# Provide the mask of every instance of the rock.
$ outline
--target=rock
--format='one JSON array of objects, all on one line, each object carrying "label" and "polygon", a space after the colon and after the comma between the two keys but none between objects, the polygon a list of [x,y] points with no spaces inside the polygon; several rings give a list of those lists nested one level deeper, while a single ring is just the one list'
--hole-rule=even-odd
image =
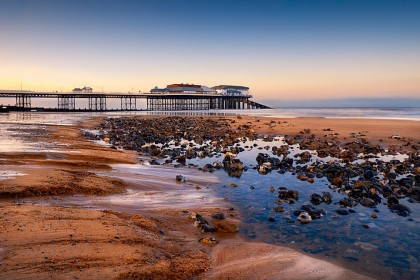
[{"label": "rock", "polygon": [[360,204],[366,207],[375,207],[376,205],[375,201],[371,200],[373,199],[367,198],[363,198],[360,200]]},{"label": "rock", "polygon": [[258,171],[259,173],[264,175],[269,173],[272,170],[271,167],[264,165],[262,165],[258,167]]},{"label": "rock", "polygon": [[272,208],[272,211],[275,212],[280,213],[285,211],[284,207],[280,206],[276,206]]},{"label": "rock", "polygon": [[275,188],[271,186],[269,188],[269,192],[272,193],[276,192],[275,191]]},{"label": "rock", "polygon": [[209,224],[203,224],[201,227],[201,232],[205,233],[212,232],[216,232],[217,230],[218,229]]},{"label": "rock", "polygon": [[223,163],[224,168],[229,171],[243,170],[243,163],[238,159],[237,159],[232,155],[226,155],[222,163]]},{"label": "rock", "polygon": [[310,223],[308,222],[312,221],[312,219],[310,215],[306,212],[301,212],[297,218],[300,223],[303,224]]},{"label": "rock", "polygon": [[324,190],[322,193],[322,200],[325,202],[323,203],[330,204],[332,203],[332,196],[330,192],[326,192]]},{"label": "rock", "polygon": [[267,162],[270,162],[270,156],[267,154],[259,153],[257,156],[256,160],[258,165],[262,165]]},{"label": "rock", "polygon": [[370,228],[369,227],[369,225],[365,224],[361,225],[366,229]]},{"label": "rock", "polygon": [[215,219],[222,220],[226,219],[226,217],[224,213],[215,213],[210,216]]},{"label": "rock", "polygon": [[218,241],[213,237],[207,237],[199,239],[199,242],[204,244],[213,245],[217,245],[218,243]]},{"label": "rock", "polygon": [[392,207],[391,206],[399,204],[399,200],[394,196],[390,196],[387,201],[387,202],[388,207]]},{"label": "rock", "polygon": [[230,186],[228,187],[234,188],[238,187],[238,185],[234,183],[232,183],[228,185]]},{"label": "rock", "polygon": [[363,177],[367,180],[371,180],[374,176],[374,172],[372,170],[368,170],[364,172]]},{"label": "rock", "polygon": [[310,197],[310,202],[315,205],[318,205],[322,203],[323,202],[323,198],[318,194],[317,193],[313,193]]},{"label": "rock", "polygon": [[273,217],[269,217],[268,220],[270,222],[274,222],[277,220]]},{"label": "rock", "polygon": [[339,201],[339,204],[344,207],[353,207],[357,205],[358,203],[357,201],[352,198],[344,198]]},{"label": "rock", "polygon": [[206,164],[202,169],[203,171],[208,172],[214,172],[214,168],[215,169],[213,165],[209,164]]},{"label": "rock", "polygon": [[239,227],[235,223],[225,220],[219,220],[214,223],[214,226],[217,228],[218,232],[233,233],[237,232],[239,231]]},{"label": "rock", "polygon": [[186,182],[190,180],[186,177],[181,175],[176,175],[176,181],[179,182]]},{"label": "rock", "polygon": [[349,213],[349,211],[345,209],[337,209],[336,212],[337,214],[342,215],[348,215]]},{"label": "rock", "polygon": [[199,227],[202,225],[206,225],[210,224],[199,214],[194,212],[191,212],[189,216],[189,218],[193,219],[195,220],[194,225],[194,226]]},{"label": "rock", "polygon": [[411,211],[408,207],[402,204],[395,204],[390,207],[391,212],[396,213],[401,216],[405,217],[410,215]]},{"label": "rock", "polygon": [[277,193],[279,193],[278,197],[281,199],[285,199],[285,200],[290,198],[294,199],[298,199],[299,194],[298,191],[294,190],[286,190],[282,189]]},{"label": "rock", "polygon": [[300,154],[299,155],[300,159],[304,162],[309,162],[312,156],[308,151],[306,151]]},{"label": "rock", "polygon": [[338,177],[334,177],[333,180],[333,184],[339,187],[340,187],[344,184],[343,183],[342,179]]},{"label": "rock", "polygon": [[371,216],[371,218],[375,219],[378,218],[377,214],[376,213],[372,213]]}]

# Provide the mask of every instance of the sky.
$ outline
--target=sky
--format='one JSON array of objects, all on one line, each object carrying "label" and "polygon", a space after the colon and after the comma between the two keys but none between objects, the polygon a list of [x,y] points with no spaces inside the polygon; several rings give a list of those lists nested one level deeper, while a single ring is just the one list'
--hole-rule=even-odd
[{"label": "sky", "polygon": [[75,87],[92,86],[96,91],[145,92],[156,86],[163,87],[172,83],[192,83],[210,86],[228,84],[249,86],[254,97],[272,99],[364,98],[420,98],[420,1],[367,0],[249,1],[218,0],[208,1],[187,0],[167,1],[159,0],[141,1],[75,0],[69,1],[23,0],[0,0],[0,89],[55,90],[69,91]]}]

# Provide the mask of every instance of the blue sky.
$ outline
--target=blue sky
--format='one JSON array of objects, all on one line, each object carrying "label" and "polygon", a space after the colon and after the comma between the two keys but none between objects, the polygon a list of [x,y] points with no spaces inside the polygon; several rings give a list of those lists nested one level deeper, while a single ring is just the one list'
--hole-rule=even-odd
[{"label": "blue sky", "polygon": [[52,1],[38,1],[1,0],[0,5],[0,37],[4,43],[0,44],[0,88],[19,88],[21,83],[27,88],[53,90],[88,85],[110,91],[148,91],[151,87],[180,82],[209,85],[234,84],[250,86],[254,96],[265,98],[399,97],[420,97],[420,1],[227,1]]}]

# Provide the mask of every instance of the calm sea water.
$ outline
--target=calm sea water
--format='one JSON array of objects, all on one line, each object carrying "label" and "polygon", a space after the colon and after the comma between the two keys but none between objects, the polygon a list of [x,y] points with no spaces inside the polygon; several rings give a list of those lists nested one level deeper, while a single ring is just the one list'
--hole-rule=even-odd
[{"label": "calm sea water", "polygon": [[[220,182],[212,185],[213,190],[221,197],[228,199],[242,214],[243,222],[240,234],[247,239],[288,246],[305,253],[329,260],[363,273],[375,276],[379,279],[419,279],[420,243],[420,203],[410,203],[407,198],[400,201],[412,210],[410,217],[402,217],[390,212],[386,205],[377,205],[377,212],[359,205],[354,208],[355,213],[344,216],[335,215],[335,210],[339,208],[338,201],[347,195],[330,190],[328,181],[324,178],[318,179],[312,184],[300,181],[291,173],[280,174],[276,172],[262,175],[252,168],[255,164],[256,155],[260,152],[270,153],[272,145],[280,146],[282,139],[272,142],[248,142],[239,144],[246,150],[237,156],[251,169],[242,174],[241,178],[229,177],[225,171],[217,171],[211,174],[217,177]],[[420,120],[420,108],[281,108],[272,110],[180,112],[191,115],[226,115],[242,113],[259,116],[292,117],[337,117]],[[36,113],[20,113],[0,114],[0,143],[11,145],[16,150],[20,143],[10,143],[10,131],[5,133],[6,126],[17,128],[24,124],[38,125],[49,124],[68,125],[96,115],[117,116],[122,114],[112,113],[101,114],[71,113],[64,114]],[[308,224],[300,225],[292,213],[304,204],[310,204],[309,197],[313,192],[322,193],[322,191],[333,192],[333,203],[329,205],[322,204],[315,207],[325,209],[325,216]],[[300,194],[297,203],[290,205],[286,203],[281,204],[286,210],[282,213],[272,212],[276,205],[278,187],[297,190]],[[195,159],[188,162],[200,166],[223,158],[221,154],[219,158]],[[254,143],[260,147],[269,146],[268,150],[255,148],[251,149]],[[126,115],[149,114],[146,112],[124,113]],[[285,216],[291,216],[295,223],[289,223]],[[189,174],[188,170],[177,169],[179,173]],[[377,213],[378,219],[371,219],[371,213]],[[135,176],[135,172],[127,170],[130,176]],[[164,112],[165,116],[179,113]],[[275,192],[268,191],[271,186],[275,188]],[[368,229],[363,228],[364,224],[370,225]],[[295,147],[295,152],[300,152],[299,147]],[[134,206],[138,202],[129,200]],[[229,187],[233,182],[237,187]],[[394,158],[401,160],[401,156]]]},{"label": "calm sea water", "polygon": [[416,120],[420,120],[420,108],[377,108],[280,108],[265,110],[252,110],[254,115],[255,114],[262,116],[287,117],[314,117],[337,118],[352,118],[395,119]]}]

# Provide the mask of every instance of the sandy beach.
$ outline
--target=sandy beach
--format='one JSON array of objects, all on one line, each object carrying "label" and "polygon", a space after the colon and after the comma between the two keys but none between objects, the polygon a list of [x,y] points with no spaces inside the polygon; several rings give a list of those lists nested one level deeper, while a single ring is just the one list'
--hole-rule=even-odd
[{"label": "sandy beach", "polygon": [[[112,164],[134,164],[140,161],[138,153],[126,150],[122,151],[98,144],[82,136],[81,129],[93,129],[103,122],[103,118],[96,118],[71,127],[49,125],[46,133],[36,137],[27,136],[29,141],[65,144],[61,151],[47,152],[0,152],[0,172],[16,172],[21,175],[0,180],[0,279],[218,279],[369,279],[369,277],[351,271],[334,264],[305,255],[289,248],[243,240],[237,232],[242,218],[230,202],[224,201],[214,207],[147,210],[128,213],[106,209],[96,210],[48,205],[24,201],[26,199],[59,196],[64,200],[69,196],[79,194],[101,196],[125,192],[133,183],[112,176]],[[373,146],[392,151],[418,155],[420,144],[420,123],[416,121],[387,120],[307,118],[275,118],[248,116],[233,117],[204,117],[227,124],[234,136],[286,136],[296,142],[296,135],[310,135],[342,147],[356,140],[364,139]],[[203,233],[193,225],[192,213],[198,213],[218,228],[216,233]],[[214,236],[219,244],[207,244],[213,242],[199,242],[202,238]],[[217,220],[211,216],[217,213],[223,213],[228,217],[224,220]],[[205,187],[198,182],[190,182],[191,189]],[[140,118],[156,118],[154,115]],[[173,185],[177,183],[173,177]]]}]

